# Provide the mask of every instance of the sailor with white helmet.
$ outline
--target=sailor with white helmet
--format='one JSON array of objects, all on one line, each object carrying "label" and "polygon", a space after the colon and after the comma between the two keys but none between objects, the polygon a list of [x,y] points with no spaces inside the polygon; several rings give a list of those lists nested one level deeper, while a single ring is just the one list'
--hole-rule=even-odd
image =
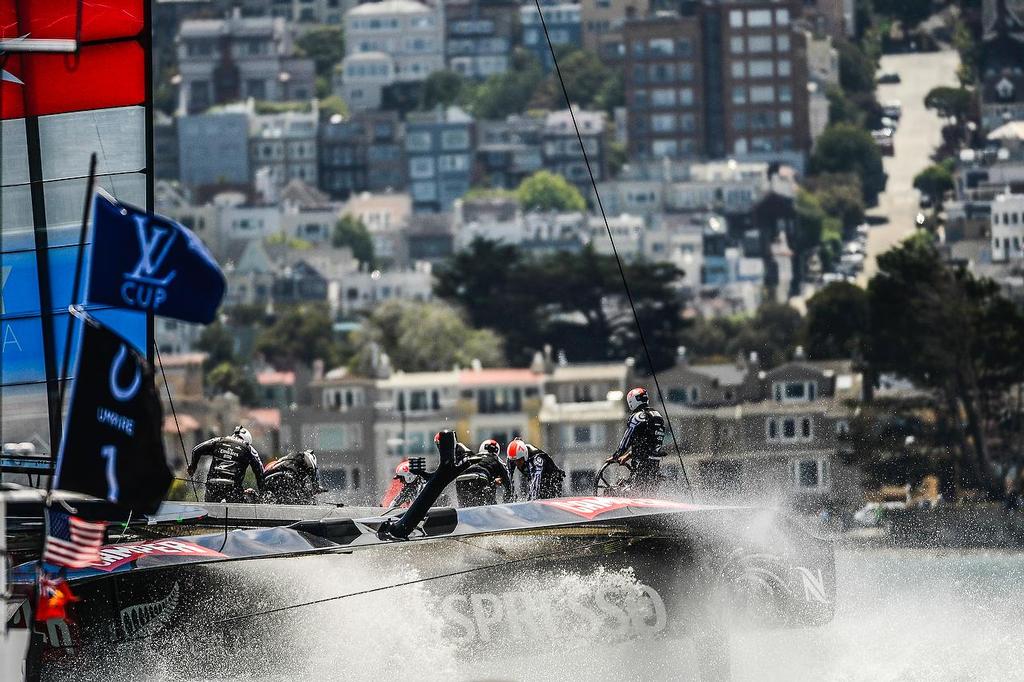
[{"label": "sailor with white helmet", "polygon": [[507,447],[507,464],[510,483],[513,479],[515,471],[520,471],[526,482],[526,500],[533,500],[557,497],[561,495],[565,472],[558,467],[548,453],[524,441],[520,438],[514,438]]},{"label": "sailor with white helmet", "polygon": [[261,492],[265,486],[264,466],[259,454],[253,446],[251,433],[243,426],[237,426],[231,435],[212,438],[195,446],[192,451],[192,458],[188,468],[190,476],[194,475],[202,457],[210,456],[212,461],[206,480],[205,501],[210,502],[222,502],[237,503],[246,501],[246,492],[243,488],[243,482],[247,469],[252,469],[258,488]]},{"label": "sailor with white helmet", "polygon": [[617,461],[623,464],[629,461],[632,467],[634,483],[640,488],[654,488],[659,480],[660,461],[663,454],[662,447],[666,429],[666,422],[660,413],[651,407],[648,392],[641,386],[629,391],[626,397],[627,406],[630,412],[625,431],[618,447],[608,461]]}]

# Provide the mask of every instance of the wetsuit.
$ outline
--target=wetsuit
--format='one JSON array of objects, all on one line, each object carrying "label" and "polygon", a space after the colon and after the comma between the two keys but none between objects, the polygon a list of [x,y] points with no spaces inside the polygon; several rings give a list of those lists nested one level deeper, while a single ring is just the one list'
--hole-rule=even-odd
[{"label": "wetsuit", "polygon": [[411,482],[407,483],[403,482],[400,478],[395,477],[391,485],[381,501],[380,506],[389,509],[408,506],[417,496],[422,489],[425,482],[423,478],[418,477]]},{"label": "wetsuit", "polygon": [[207,502],[230,502],[237,503],[246,501],[244,495],[243,482],[247,468],[251,468],[256,478],[258,489],[262,491],[265,485],[265,480],[263,463],[255,449],[239,437],[233,436],[225,436],[212,438],[194,447],[192,453],[192,461],[189,467],[189,474],[193,475],[201,458],[208,455],[213,459],[207,476],[205,498]]},{"label": "wetsuit", "polygon": [[288,454],[272,463],[265,469],[265,487],[270,501],[280,504],[311,505],[316,503],[315,495],[326,491],[322,486],[316,460],[311,451],[302,451]]},{"label": "wetsuit", "polygon": [[502,497],[502,502],[509,502],[512,497],[512,486],[509,472],[503,464],[497,455],[486,453],[476,455],[482,460],[470,466],[456,478],[456,492],[460,507],[479,506],[497,503],[497,489],[499,485],[503,488]]},{"label": "wetsuit", "polygon": [[635,410],[629,417],[621,442],[612,457],[616,459],[620,458],[626,453],[630,451],[634,486],[640,489],[652,490],[657,487],[660,477],[660,461],[663,454],[662,448],[666,427],[665,421],[658,411],[645,405]]},{"label": "wetsuit", "polygon": [[[526,495],[527,500],[547,499],[561,496],[565,472],[558,467],[548,453],[534,446],[526,444],[528,451],[522,471],[525,479]],[[509,481],[513,479],[515,470],[517,466],[514,459],[508,463]]]}]

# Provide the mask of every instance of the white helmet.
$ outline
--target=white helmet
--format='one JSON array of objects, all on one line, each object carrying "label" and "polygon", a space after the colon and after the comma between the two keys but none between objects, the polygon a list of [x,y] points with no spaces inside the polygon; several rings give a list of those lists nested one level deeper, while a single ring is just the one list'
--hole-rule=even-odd
[{"label": "white helmet", "polygon": [[649,405],[649,397],[647,391],[640,386],[629,391],[626,397],[628,409],[632,412],[643,405]]},{"label": "white helmet", "polygon": [[237,426],[234,430],[233,435],[234,436],[242,440],[251,447],[253,440],[250,432],[245,428],[241,426]]}]

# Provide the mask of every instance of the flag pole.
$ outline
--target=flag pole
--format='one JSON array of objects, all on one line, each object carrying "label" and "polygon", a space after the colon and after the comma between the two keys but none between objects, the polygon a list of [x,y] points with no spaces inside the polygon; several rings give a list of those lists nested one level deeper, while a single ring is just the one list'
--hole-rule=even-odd
[{"label": "flag pole", "polygon": [[[82,217],[77,245],[78,249],[71,298],[68,308],[79,303],[79,299],[81,287],[81,277],[84,261],[84,253],[89,216],[93,200],[97,161],[97,155],[94,151],[91,155]],[[58,415],[62,415],[67,384],[69,380],[68,376],[74,321],[69,314],[67,321],[61,370],[58,380],[60,382]],[[47,508],[49,505],[49,494],[53,488],[53,482],[56,475],[56,457],[51,457],[54,468],[49,477],[47,485]],[[58,449],[61,444],[57,443]]]}]

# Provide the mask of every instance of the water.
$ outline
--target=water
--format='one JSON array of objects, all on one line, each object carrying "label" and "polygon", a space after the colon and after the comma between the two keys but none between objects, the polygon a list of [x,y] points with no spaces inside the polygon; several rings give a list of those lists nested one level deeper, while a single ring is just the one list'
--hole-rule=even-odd
[{"label": "water", "polygon": [[[108,674],[144,679],[309,680],[315,679],[378,680],[681,680],[694,679],[690,644],[644,636],[644,626],[656,623],[658,616],[639,595],[629,571],[611,574],[547,576],[540,581],[514,571],[491,581],[494,593],[518,591],[515,603],[478,603],[477,623],[455,631],[442,615],[446,596],[458,594],[459,585],[413,585],[293,610],[282,616],[261,617],[245,624],[246,646],[207,640],[153,652],[144,645],[109,658]],[[732,633],[731,660],[733,680],[1001,680],[1024,680],[1024,653],[1020,649],[1024,627],[1024,553],[880,550],[840,550],[837,554],[837,614],[830,626],[779,631],[737,631]],[[386,564],[377,557],[331,556],[265,562],[265,576],[294,601],[306,601],[443,572],[421,558],[394,551]],[[575,604],[592,598],[595,589],[610,590],[641,627],[631,641],[587,639],[588,612],[551,609],[549,613],[526,613],[512,633],[509,619],[500,620],[494,611],[545,599]],[[258,595],[252,596],[253,611],[263,606]],[[472,640],[469,657],[465,653],[466,639]]]}]

